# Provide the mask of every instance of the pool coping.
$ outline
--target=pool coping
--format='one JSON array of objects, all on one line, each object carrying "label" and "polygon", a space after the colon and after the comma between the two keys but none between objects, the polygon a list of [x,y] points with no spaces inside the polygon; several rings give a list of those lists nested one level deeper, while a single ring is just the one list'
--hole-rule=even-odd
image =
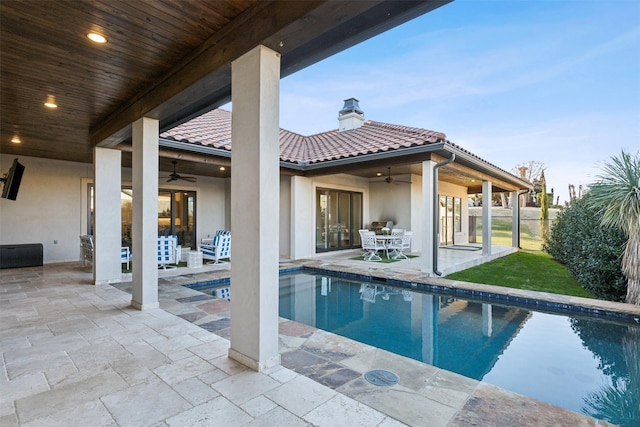
[{"label": "pool coping", "polygon": [[[623,303],[543,292],[525,290],[432,277],[421,273],[410,273],[391,268],[377,269],[330,264],[323,260],[314,259],[288,263],[280,266],[280,275],[304,271],[312,271],[355,280],[378,280],[394,286],[447,294],[480,301],[514,305],[524,308],[568,314],[588,315],[640,324],[640,306]],[[187,286],[193,289],[230,283],[230,271],[226,270],[227,274],[223,271],[214,279],[196,282]]]}]

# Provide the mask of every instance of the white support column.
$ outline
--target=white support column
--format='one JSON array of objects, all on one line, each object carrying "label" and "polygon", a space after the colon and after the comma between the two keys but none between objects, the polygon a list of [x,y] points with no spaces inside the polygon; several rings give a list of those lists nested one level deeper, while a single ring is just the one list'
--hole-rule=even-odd
[{"label": "white support column", "polygon": [[434,186],[433,180],[434,176],[435,161],[429,160],[422,162],[422,222],[421,226],[422,230],[421,241],[422,250],[421,255],[421,271],[431,276],[435,275],[434,271],[433,256],[434,239],[437,239],[438,237],[434,228],[433,202],[434,198],[433,190]]},{"label": "white support column", "polygon": [[518,191],[512,191],[511,194],[512,220],[512,247],[517,248],[519,247],[520,219],[520,215],[519,198]]},{"label": "white support column", "polygon": [[132,241],[132,307],[140,310],[151,309],[159,307],[158,298],[157,242],[158,224],[158,148],[159,126],[158,120],[147,118],[141,118],[132,124],[132,143],[133,147],[132,158],[133,208]]},{"label": "white support column", "polygon": [[492,205],[492,185],[491,181],[483,181],[482,190],[483,197],[482,198],[482,253],[484,256],[491,255],[492,252],[491,243]]},{"label": "white support column", "polygon": [[96,285],[119,282],[121,278],[120,250],[121,244],[121,151],[113,149],[94,147],[94,237],[93,280]]},{"label": "white support column", "polygon": [[233,288],[231,303],[231,345],[229,357],[257,371],[262,371],[280,363],[278,343],[279,257],[279,103],[280,57],[277,52],[259,45],[232,63],[232,137],[233,145],[231,187],[231,207],[232,257],[231,281]]},{"label": "white support column", "polygon": [[483,336],[488,337],[492,336],[492,304],[482,304],[482,330]]},{"label": "white support column", "polygon": [[290,256],[292,260],[312,257],[315,253],[315,242],[316,236],[311,234],[311,230],[315,230],[313,223],[315,216],[315,211],[310,207],[314,205],[314,198],[315,196],[311,179],[304,177],[296,176],[292,176],[290,190],[291,194],[290,217],[291,221],[290,228]]}]

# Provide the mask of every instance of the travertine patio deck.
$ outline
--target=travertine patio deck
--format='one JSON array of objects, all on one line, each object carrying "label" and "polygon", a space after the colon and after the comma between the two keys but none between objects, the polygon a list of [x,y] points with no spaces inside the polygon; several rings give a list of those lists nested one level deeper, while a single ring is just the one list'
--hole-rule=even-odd
[{"label": "travertine patio deck", "polygon": [[[161,309],[140,312],[129,308],[130,294],[109,286],[91,286],[91,273],[76,263],[0,271],[0,346],[3,355],[0,376],[0,425],[226,425],[381,425],[604,425],[605,423],[482,383],[294,322],[281,320],[280,339],[283,366],[262,374],[253,372],[227,358],[229,317],[227,301],[215,300],[178,284],[228,274],[228,270],[161,278],[159,285]],[[398,385],[378,388],[363,380],[362,373],[372,368],[391,369],[401,377]],[[330,258],[315,259],[318,263],[334,263]],[[351,262],[353,268],[359,270],[361,262]]]}]

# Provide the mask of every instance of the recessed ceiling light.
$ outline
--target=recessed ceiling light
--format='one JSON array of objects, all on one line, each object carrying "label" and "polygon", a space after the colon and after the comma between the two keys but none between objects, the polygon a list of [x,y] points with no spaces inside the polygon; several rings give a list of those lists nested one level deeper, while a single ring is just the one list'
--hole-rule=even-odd
[{"label": "recessed ceiling light", "polygon": [[58,107],[55,100],[55,96],[51,95],[48,95],[47,98],[46,103],[45,101],[44,105],[49,108],[54,109]]},{"label": "recessed ceiling light", "polygon": [[103,36],[97,33],[93,32],[89,33],[88,32],[87,36],[90,40],[96,43],[103,44],[107,42],[107,39]]},{"label": "recessed ceiling light", "polygon": [[377,174],[376,172],[376,176],[382,176],[382,173],[378,172]]},{"label": "recessed ceiling light", "polygon": [[227,169],[223,166],[222,166],[218,169],[221,171],[223,171]]},{"label": "recessed ceiling light", "polygon": [[21,143],[21,141],[18,135],[16,134],[11,140],[12,143],[19,144]]}]

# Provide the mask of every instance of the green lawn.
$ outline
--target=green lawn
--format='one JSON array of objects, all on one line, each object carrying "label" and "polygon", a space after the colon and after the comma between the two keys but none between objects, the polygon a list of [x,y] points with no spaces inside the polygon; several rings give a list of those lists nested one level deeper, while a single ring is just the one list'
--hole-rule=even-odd
[{"label": "green lawn", "polygon": [[[546,253],[541,251],[541,241],[523,228],[521,232],[521,251],[469,269],[446,276],[448,279],[501,286],[513,288],[583,297],[593,298],[570,274],[566,267],[554,260]],[[492,224],[492,244],[497,245],[511,245],[511,222],[493,219]]]}]

